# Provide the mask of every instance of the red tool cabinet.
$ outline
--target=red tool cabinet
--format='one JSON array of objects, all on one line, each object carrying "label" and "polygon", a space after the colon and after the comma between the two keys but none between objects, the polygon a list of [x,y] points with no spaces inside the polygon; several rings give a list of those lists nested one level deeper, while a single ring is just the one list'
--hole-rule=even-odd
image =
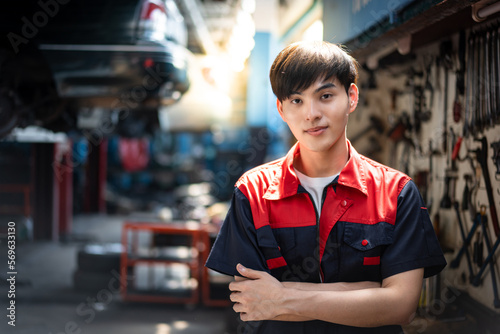
[{"label": "red tool cabinet", "polygon": [[[204,265],[210,251],[211,241],[216,233],[212,227],[205,224],[190,222],[155,223],[147,222],[126,222],[122,229],[122,241],[123,251],[121,257],[121,296],[124,301],[158,302],[169,303],[195,304],[201,301],[208,306],[224,306],[231,305],[228,296],[227,284],[214,283],[210,282],[212,276]],[[214,286],[223,291],[227,292],[222,298],[215,296],[213,292]]]},{"label": "red tool cabinet", "polygon": [[[200,224],[195,222],[163,223],[135,222],[125,222],[122,231],[122,240],[123,250],[121,258],[121,293],[123,301],[161,302],[194,304],[199,301],[200,289],[201,253],[206,252],[202,236],[203,230]],[[172,246],[154,244],[154,237],[158,235],[164,235],[173,236],[184,241],[184,244]],[[190,276],[170,281],[167,276],[170,269],[181,266],[187,267]],[[172,285],[165,284],[176,280],[177,283]],[[137,269],[146,269],[141,271]]]}]

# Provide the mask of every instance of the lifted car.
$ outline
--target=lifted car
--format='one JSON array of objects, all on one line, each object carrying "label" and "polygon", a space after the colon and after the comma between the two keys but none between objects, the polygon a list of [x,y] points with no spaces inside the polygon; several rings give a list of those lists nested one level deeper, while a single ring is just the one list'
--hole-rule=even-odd
[{"label": "lifted car", "polygon": [[159,106],[176,102],[189,89],[188,71],[187,29],[174,0],[10,0],[2,3],[4,7],[0,14],[0,30],[2,34],[0,45],[0,137],[4,137],[15,127],[23,127],[33,124],[55,130],[66,130],[76,127],[79,112],[85,110],[83,117],[95,108],[109,111],[109,119],[115,125],[127,118],[140,118],[142,114],[152,111],[155,115]]}]

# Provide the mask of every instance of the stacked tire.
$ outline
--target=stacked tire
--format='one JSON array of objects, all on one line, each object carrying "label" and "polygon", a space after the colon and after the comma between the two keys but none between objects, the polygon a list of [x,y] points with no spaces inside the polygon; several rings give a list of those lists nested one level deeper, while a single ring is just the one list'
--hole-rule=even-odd
[{"label": "stacked tire", "polygon": [[119,243],[108,243],[106,244],[87,244],[80,249],[77,254],[77,268],[73,275],[73,283],[76,290],[84,292],[97,292],[103,289],[109,289],[113,286],[113,290],[118,290],[120,277],[120,260],[123,246]]}]

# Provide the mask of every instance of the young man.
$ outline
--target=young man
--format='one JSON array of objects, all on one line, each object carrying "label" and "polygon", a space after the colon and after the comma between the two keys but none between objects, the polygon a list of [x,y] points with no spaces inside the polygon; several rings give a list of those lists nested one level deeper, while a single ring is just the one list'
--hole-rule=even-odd
[{"label": "young man", "polygon": [[423,201],[415,185],[408,176],[358,154],[346,137],[346,127],[350,113],[356,109],[358,98],[356,61],[338,46],[324,42],[299,42],[286,47],[275,59],[270,72],[271,86],[277,98],[277,109],[298,142],[284,158],[255,168],[244,174],[236,184],[230,209],[206,264],[209,268],[236,277],[229,287],[232,292],[230,298],[243,321],[258,321],[249,323],[246,333],[402,333],[401,325],[410,323],[416,311],[423,279],[441,271],[446,264]]}]

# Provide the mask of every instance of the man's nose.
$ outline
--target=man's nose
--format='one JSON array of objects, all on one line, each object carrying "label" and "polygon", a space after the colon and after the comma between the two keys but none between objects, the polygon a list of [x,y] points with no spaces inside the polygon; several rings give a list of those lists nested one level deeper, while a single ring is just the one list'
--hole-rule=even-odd
[{"label": "man's nose", "polygon": [[318,105],[316,103],[312,102],[306,104],[306,118],[307,120],[311,120],[315,119],[320,118],[322,114],[320,109]]}]

